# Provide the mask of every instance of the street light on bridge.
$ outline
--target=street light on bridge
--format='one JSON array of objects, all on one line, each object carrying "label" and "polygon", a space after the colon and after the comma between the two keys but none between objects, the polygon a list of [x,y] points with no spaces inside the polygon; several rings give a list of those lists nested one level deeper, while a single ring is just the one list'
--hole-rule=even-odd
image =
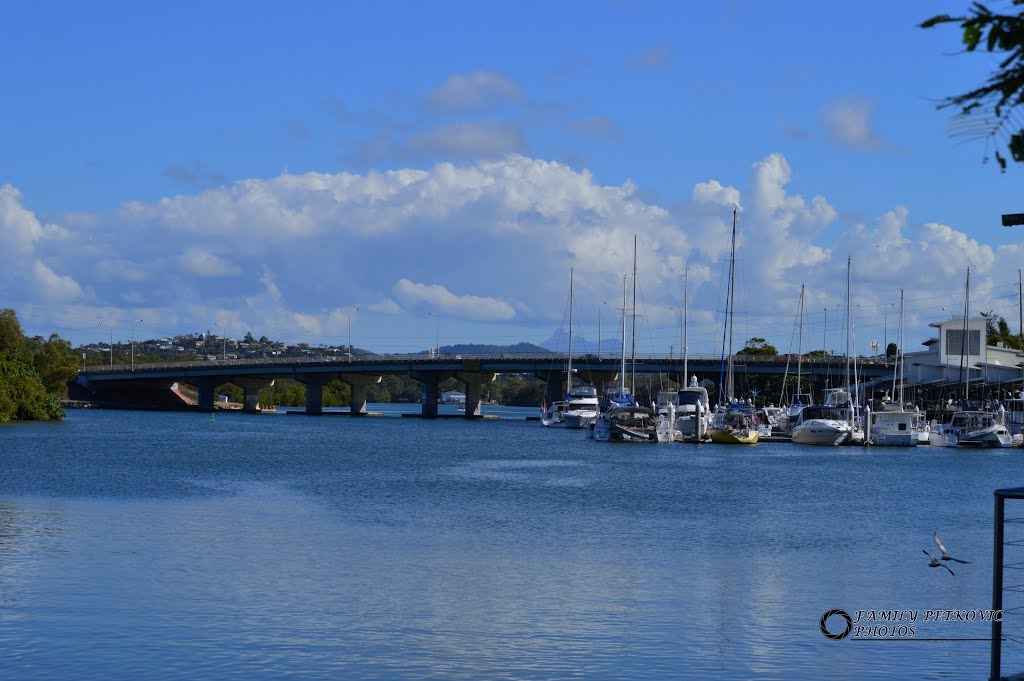
[{"label": "street light on bridge", "polygon": [[131,371],[134,371],[134,327],[135,323],[141,323],[144,321],[141,319],[133,319],[131,323],[131,349],[130,353]]},{"label": "street light on bridge", "polygon": [[355,307],[350,309],[348,316],[348,333],[349,359],[352,359],[354,356],[354,348],[352,342],[352,317],[355,312],[359,311],[360,307]]},{"label": "street light on bridge", "polygon": [[440,319],[438,314],[434,312],[428,312],[428,315],[434,316],[436,320],[435,350],[435,357],[440,357],[439,334],[439,321]]},{"label": "street light on bridge", "polygon": [[223,330],[225,330],[221,333],[222,339],[222,360],[226,361],[226,329],[225,325],[215,321],[214,325]]},{"label": "street light on bridge", "polygon": [[[113,328],[112,324],[107,324],[110,331],[110,343],[108,347],[109,360],[110,367],[113,368]],[[98,323],[99,325],[103,325],[104,321],[100,320]]]}]

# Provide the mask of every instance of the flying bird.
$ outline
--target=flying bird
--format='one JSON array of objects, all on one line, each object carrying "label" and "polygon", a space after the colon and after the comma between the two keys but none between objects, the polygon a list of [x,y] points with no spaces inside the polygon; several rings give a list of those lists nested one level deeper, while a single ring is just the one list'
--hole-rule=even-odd
[{"label": "flying bird", "polygon": [[970,561],[962,560],[951,556],[944,546],[936,530],[933,536],[934,541],[941,552],[941,560],[946,561],[952,561],[965,564],[970,563]]},{"label": "flying bird", "polygon": [[940,562],[926,550],[922,550],[930,559],[929,567],[935,568],[938,567],[942,567],[948,570],[951,575],[955,576],[955,573],[946,565]]}]

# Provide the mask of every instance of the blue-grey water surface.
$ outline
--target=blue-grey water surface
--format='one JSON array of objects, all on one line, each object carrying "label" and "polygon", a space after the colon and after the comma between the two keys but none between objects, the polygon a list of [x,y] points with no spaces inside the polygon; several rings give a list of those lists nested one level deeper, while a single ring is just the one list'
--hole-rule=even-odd
[{"label": "blue-grey water surface", "polygon": [[[988,678],[987,641],[830,641],[818,629],[825,610],[990,608],[993,489],[1022,484],[1021,450],[811,448],[772,443],[749,447],[596,443],[576,431],[547,429],[523,420],[478,421],[328,416],[71,411],[63,423],[0,426],[0,650],[3,679],[198,678],[401,679],[703,679],[905,679]],[[917,623],[917,638],[986,638],[989,624]],[[956,577],[927,565],[936,529],[952,553],[974,562],[953,567]],[[1007,643],[1005,670],[1024,671],[1024,646]],[[1006,633],[1024,636],[1024,617],[1006,616]]]}]

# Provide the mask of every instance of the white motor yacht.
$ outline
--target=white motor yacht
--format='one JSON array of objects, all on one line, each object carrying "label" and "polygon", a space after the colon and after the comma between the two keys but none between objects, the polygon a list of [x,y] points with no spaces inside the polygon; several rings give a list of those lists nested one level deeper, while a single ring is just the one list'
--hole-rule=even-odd
[{"label": "white motor yacht", "polygon": [[586,428],[597,418],[599,403],[596,390],[593,386],[585,385],[580,385],[572,388],[569,392],[564,410],[562,414],[562,422],[566,428],[582,429]]},{"label": "white motor yacht", "polygon": [[919,443],[914,421],[914,412],[899,410],[886,410],[869,413],[866,434],[868,444],[879,446],[915,446]]},{"label": "white motor yacht", "polygon": [[1002,424],[998,413],[977,411],[956,412],[949,424],[957,431],[958,441],[958,446],[967,446],[997,448],[1004,448],[1012,446],[1012,437],[1007,428]]},{"label": "white motor yacht", "polygon": [[833,406],[806,406],[801,411],[791,432],[792,441],[797,444],[836,446],[850,444],[853,438],[853,429],[850,423],[850,409]]}]

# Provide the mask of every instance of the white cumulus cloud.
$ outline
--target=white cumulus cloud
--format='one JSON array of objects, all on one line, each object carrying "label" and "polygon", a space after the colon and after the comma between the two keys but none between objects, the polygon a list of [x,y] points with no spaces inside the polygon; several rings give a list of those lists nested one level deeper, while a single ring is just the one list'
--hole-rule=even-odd
[{"label": "white cumulus cloud", "polygon": [[440,284],[426,285],[413,282],[403,278],[394,284],[393,291],[396,297],[408,306],[426,308],[448,315],[452,315],[467,319],[487,321],[511,321],[516,315],[514,307],[507,302],[493,298],[470,295],[456,295]]},{"label": "white cumulus cloud", "polygon": [[83,295],[83,291],[79,284],[70,277],[56,273],[41,261],[35,261],[32,272],[33,276],[33,282],[40,292],[43,298],[49,300],[71,300],[79,298]]},{"label": "white cumulus cloud", "polygon": [[[317,172],[238,181],[224,186],[126,205],[114,213],[79,214],[62,226],[44,224],[15,187],[0,188],[0,225],[7,247],[0,277],[9,305],[20,308],[36,305],[55,321],[77,319],[98,339],[94,315],[76,313],[77,309],[98,310],[111,319],[147,318],[147,328],[160,335],[203,330],[219,322],[260,335],[315,343],[344,341],[351,320],[361,348],[425,349],[433,338],[406,339],[428,310],[443,316],[452,340],[546,339],[564,320],[570,268],[574,268],[577,313],[585,329],[603,308],[605,334],[616,325],[614,308],[621,303],[623,276],[632,271],[634,237],[637,244],[641,313],[648,323],[674,326],[663,332],[664,348],[679,341],[678,316],[684,270],[688,268],[692,350],[714,350],[722,337],[710,321],[720,317],[733,205],[740,205],[737,310],[789,328],[801,282],[807,285],[808,309],[832,308],[844,298],[846,257],[852,255],[858,303],[866,310],[881,300],[897,300],[900,287],[942,300],[934,310],[913,301],[921,322],[933,321],[947,299],[962,297],[963,275],[968,263],[978,284],[978,304],[1020,266],[1021,245],[988,246],[957,225],[915,222],[911,208],[897,204],[866,220],[849,220],[827,197],[814,194],[814,178],[799,177],[783,154],[769,154],[733,177],[705,177],[683,191],[685,199],[670,209],[646,199],[629,180],[614,186],[564,164],[512,154],[491,160],[364,172]],[[756,321],[749,335],[772,336],[771,322]],[[150,318],[174,326],[157,330]]]},{"label": "white cumulus cloud", "polygon": [[0,185],[0,243],[6,251],[24,255],[31,254],[37,241],[46,238],[61,238],[66,236],[66,231],[56,225],[41,223],[35,214],[22,205],[23,196],[19,190],[10,184]]}]

